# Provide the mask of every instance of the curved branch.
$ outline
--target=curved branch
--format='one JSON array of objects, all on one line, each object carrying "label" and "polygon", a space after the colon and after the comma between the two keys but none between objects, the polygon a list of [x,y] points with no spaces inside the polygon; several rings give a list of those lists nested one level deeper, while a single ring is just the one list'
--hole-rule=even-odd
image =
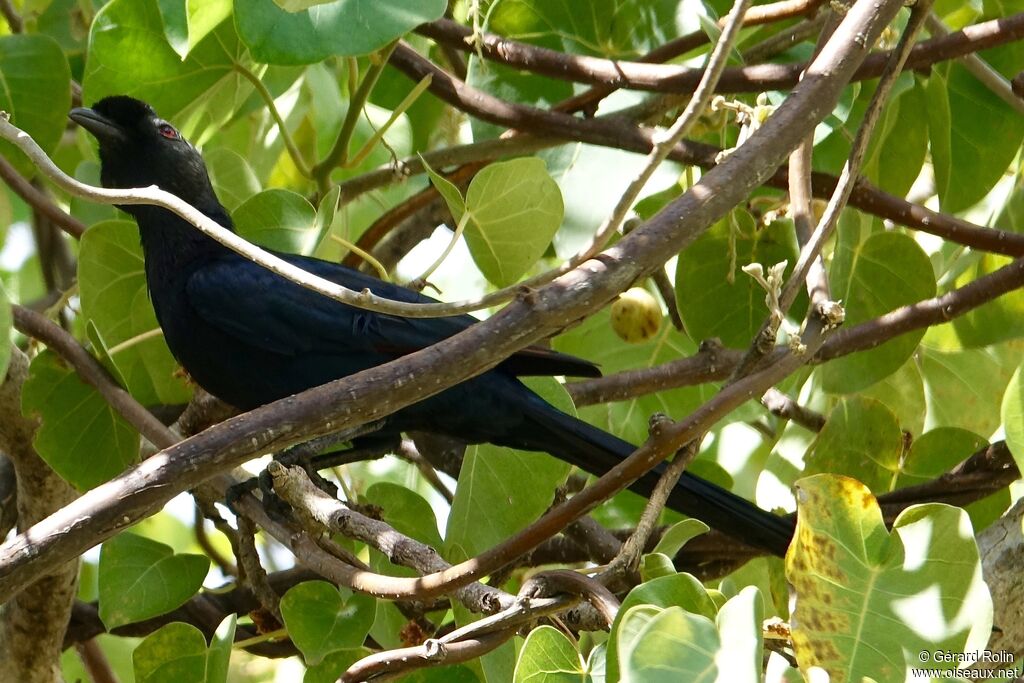
[{"label": "curved branch", "polygon": [[[459,81],[404,44],[400,44],[391,57],[391,64],[417,82],[428,74],[432,76],[430,91],[448,104],[482,120],[539,136],[556,136],[562,139],[646,154],[653,148],[656,131],[636,126],[622,119],[622,114],[581,119],[562,113],[504,101]],[[916,230],[935,235],[973,248],[1014,257],[1024,256],[1024,235],[977,226],[961,219],[931,210],[878,190],[864,179],[858,179],[850,198],[850,205]],[[673,149],[668,158],[681,163],[713,168],[721,148],[692,141],[683,141]],[[829,198],[839,179],[828,174],[813,173],[812,185],[815,196]],[[363,191],[386,184],[393,178],[393,171],[389,168],[373,172],[358,183]],[[777,166],[764,176],[763,183],[784,190],[788,189],[788,172],[784,166]],[[408,168],[418,168],[413,160]]]},{"label": "curved branch", "polygon": [[[572,55],[486,33],[473,40],[471,30],[451,20],[439,20],[419,27],[417,31],[441,44],[469,52],[480,49],[484,57],[517,69],[526,70],[556,79],[628,89],[672,93],[689,93],[697,87],[703,70],[679,66],[606,59],[580,55]],[[960,31],[921,42],[910,54],[905,69],[918,69],[1024,38],[1024,13],[965,27]],[[808,67],[807,62],[792,64],[762,64],[726,69],[720,80],[718,93],[760,92],[791,88],[798,82],[800,73]],[[868,80],[879,76],[890,57],[890,51],[871,54],[854,74],[852,81]]]},{"label": "curved branch", "polygon": [[44,215],[69,234],[79,239],[86,229],[85,225],[75,218],[61,209],[48,197],[18,173],[6,158],[0,157],[0,176],[14,192],[20,196],[24,201]]}]

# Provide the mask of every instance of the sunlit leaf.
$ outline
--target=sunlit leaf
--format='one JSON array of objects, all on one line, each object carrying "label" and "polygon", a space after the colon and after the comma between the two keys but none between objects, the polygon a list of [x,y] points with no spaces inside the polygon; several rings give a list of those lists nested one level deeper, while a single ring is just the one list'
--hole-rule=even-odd
[{"label": "sunlit leaf", "polygon": [[[835,475],[817,475],[798,482],[798,524],[795,541],[786,555],[787,577],[793,587],[796,603],[791,623],[795,655],[803,672],[814,665],[827,670],[833,682],[860,681],[863,675],[878,680],[903,680],[909,667],[922,666],[919,652],[961,652],[983,647],[990,635],[993,606],[981,574],[977,545],[966,513],[958,508],[939,504],[914,505],[896,519],[891,536],[885,526],[876,500],[860,482]],[[955,664],[938,659],[923,665],[940,668],[955,668]]]}]

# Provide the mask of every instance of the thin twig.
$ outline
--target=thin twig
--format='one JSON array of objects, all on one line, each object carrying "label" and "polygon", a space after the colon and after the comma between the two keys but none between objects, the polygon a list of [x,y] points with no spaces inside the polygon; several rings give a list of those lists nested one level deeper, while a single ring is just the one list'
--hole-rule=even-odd
[{"label": "thin twig", "polygon": [[104,652],[94,638],[89,640],[77,643],[76,648],[84,668],[90,677],[93,683],[118,683],[118,679],[109,662]]},{"label": "thin twig", "polygon": [[[1024,287],[1024,260],[1019,259],[995,271],[939,296],[904,306],[871,320],[839,331],[826,341],[811,363],[818,364],[853,353],[874,348],[902,334],[947,322],[999,297]],[[591,380],[567,383],[566,388],[578,406],[613,401],[629,400],[649,393],[725,379],[734,372],[745,352],[705,342],[696,355],[648,368],[626,371]],[[777,348],[769,360],[786,351]]]},{"label": "thin twig", "polygon": [[823,427],[826,421],[824,416],[801,405],[791,398],[777,389],[771,388],[762,396],[761,402],[769,412],[776,416],[793,422],[813,432],[819,432]]},{"label": "thin twig", "polygon": [[[699,435],[677,451],[673,460],[665,469],[650,496],[635,530],[623,544],[618,554],[597,577],[604,585],[612,585],[634,574],[641,556],[654,530],[671,493],[685,470],[697,456],[703,435]],[[657,422],[652,428],[652,432],[661,429],[664,425]]]},{"label": "thin twig", "polygon": [[351,95],[347,112],[335,141],[325,158],[313,166],[311,172],[322,194],[326,194],[326,189],[331,171],[336,167],[345,163],[348,156],[350,142],[360,115],[367,100],[381,74],[396,43],[392,43],[378,53],[360,83],[356,91]]},{"label": "thin twig", "polygon": [[256,528],[253,521],[243,515],[238,517],[237,521],[238,529],[238,567],[244,571],[244,579],[263,608],[276,619],[279,623],[283,623],[280,608],[280,597],[274,590],[269,582],[267,573],[261,564],[255,540]]},{"label": "thin twig", "polygon": [[87,227],[77,219],[62,210],[47,196],[19,174],[6,158],[0,157],[0,176],[12,190],[31,206],[45,215],[69,234],[79,239]]},{"label": "thin twig", "polygon": [[929,13],[933,0],[917,0],[899,43],[893,52],[881,76],[853,141],[850,153],[840,175],[838,184],[814,232],[802,250],[790,278],[786,283],[780,296],[780,308],[785,314],[795,298],[797,290],[806,279],[808,271],[837,224],[840,213],[847,203],[860,172],[860,168],[870,142],[874,127],[914,45],[915,39]]},{"label": "thin twig", "polygon": [[[918,0],[913,10],[896,49],[890,53],[890,58],[872,96],[851,146],[851,150],[844,165],[836,187],[816,228],[804,245],[791,274],[778,296],[778,309],[771,311],[755,337],[750,349],[736,370],[734,376],[745,374],[770,352],[779,326],[795,300],[798,289],[808,281],[808,274],[812,266],[819,258],[821,250],[837,225],[841,211],[845,208],[859,176],[861,165],[868,148],[875,125],[913,47],[916,36],[929,12],[933,0]],[[821,285],[812,280],[808,285],[814,293]],[[814,305],[820,305],[825,299],[822,292],[816,292],[819,299]]]},{"label": "thin twig", "polygon": [[535,278],[537,284],[546,282],[590,259],[604,248],[621,225],[630,209],[654,172],[688,133],[710,103],[719,79],[741,29],[743,14],[751,4],[751,0],[736,0],[725,21],[725,27],[709,57],[701,80],[684,110],[670,128],[657,134],[653,140],[653,146],[646,158],[641,169],[632,180],[609,215],[600,226],[589,244],[560,267],[547,274],[547,279]]},{"label": "thin twig", "polygon": [[17,34],[23,32],[23,22],[21,17],[15,9],[11,0],[0,0],[0,12],[6,21],[12,34]]}]

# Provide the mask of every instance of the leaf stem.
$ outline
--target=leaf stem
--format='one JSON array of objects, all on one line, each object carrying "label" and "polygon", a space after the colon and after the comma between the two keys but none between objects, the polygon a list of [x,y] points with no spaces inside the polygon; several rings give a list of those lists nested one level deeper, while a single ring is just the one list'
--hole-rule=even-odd
[{"label": "leaf stem", "polygon": [[443,252],[419,277],[407,284],[407,286],[412,286],[415,284],[426,284],[428,279],[449,255],[462,235],[471,215],[468,209],[463,212],[450,241]]},{"label": "leaf stem", "polygon": [[387,131],[401,115],[405,113],[409,108],[429,86],[432,80],[432,74],[426,74],[394,110],[389,118],[373,135],[351,159],[349,165],[356,166],[366,158]]},{"label": "leaf stem", "polygon": [[297,147],[287,128],[284,120],[275,104],[273,96],[259,78],[250,70],[236,63],[235,70],[249,81],[266,104],[277,125],[286,148],[293,162],[302,176],[308,178],[312,177],[310,168]]},{"label": "leaf stem", "polygon": [[112,356],[126,349],[153,338],[161,336],[163,333],[161,328],[157,327],[134,336],[107,349],[108,355]]},{"label": "leaf stem", "polygon": [[335,143],[325,158],[312,168],[312,175],[321,193],[325,195],[330,172],[339,165],[344,165],[348,158],[348,150],[359,115],[363,109],[368,98],[385,67],[391,54],[397,45],[397,41],[393,41],[379,52],[350,100],[349,107]]},{"label": "leaf stem", "polygon": [[386,282],[392,282],[385,267],[373,255],[351,242],[337,235],[330,234],[329,238],[357,255],[366,262],[370,264],[377,272],[380,279]]}]

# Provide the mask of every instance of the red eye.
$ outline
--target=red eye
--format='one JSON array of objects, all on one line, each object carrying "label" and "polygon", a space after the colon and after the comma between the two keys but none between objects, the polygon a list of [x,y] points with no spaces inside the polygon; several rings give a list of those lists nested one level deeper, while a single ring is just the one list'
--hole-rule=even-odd
[{"label": "red eye", "polygon": [[164,137],[168,139],[174,140],[179,139],[179,135],[175,128],[170,125],[166,123],[161,123],[158,128],[159,133]]}]

